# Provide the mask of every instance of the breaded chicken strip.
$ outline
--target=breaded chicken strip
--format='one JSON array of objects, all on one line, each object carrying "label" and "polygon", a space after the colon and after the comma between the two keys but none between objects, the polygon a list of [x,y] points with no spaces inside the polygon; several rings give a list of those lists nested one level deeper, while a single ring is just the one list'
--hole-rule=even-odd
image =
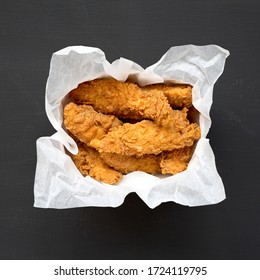
[{"label": "breaded chicken strip", "polygon": [[152,174],[160,173],[160,165],[161,157],[156,155],[144,155],[140,157],[131,156],[127,156],[113,153],[100,153],[101,157],[108,165],[121,172],[124,174],[126,174],[133,171],[141,171],[146,172]]},{"label": "breaded chicken strip", "polygon": [[150,119],[155,121],[159,125],[168,125],[171,121],[171,115],[172,109],[163,93],[157,90],[144,91],[136,84],[129,82],[121,82],[114,79],[97,79],[91,81],[85,82],[81,84],[75,89],[70,92],[69,97],[73,99],[76,103],[83,104],[92,105],[95,110],[107,114],[112,114],[122,118],[139,119],[137,120],[146,119]]},{"label": "breaded chicken strip", "polygon": [[170,152],[166,152],[162,153],[160,165],[162,174],[173,174],[173,175],[183,171],[187,169],[188,165],[189,162],[192,156],[194,149],[194,144],[193,146],[185,147],[181,149],[177,149]]},{"label": "breaded chicken strip", "polygon": [[71,102],[65,106],[64,111],[64,123],[67,129],[75,136],[81,141],[87,144],[93,139],[101,139],[108,132],[110,128],[116,127],[122,125],[122,123],[117,117],[110,115],[106,115],[96,112],[91,106],[83,105],[77,105]]},{"label": "breaded chicken strip", "polygon": [[168,152],[163,152],[158,155],[149,154],[151,155],[144,155],[140,157],[132,156],[128,156],[112,153],[101,153],[100,156],[104,160],[106,164],[110,166],[124,174],[134,171],[142,171],[151,174],[156,174],[160,173],[165,174],[170,174],[174,175],[187,169],[190,160],[192,156],[194,150],[194,146],[186,147]]},{"label": "breaded chicken strip", "polygon": [[157,90],[162,92],[167,98],[170,105],[174,108],[181,108],[185,107],[188,108],[192,106],[192,87],[189,85],[176,84],[172,85],[162,84],[151,84],[153,85],[148,85],[142,88],[144,90],[150,91],[151,90]]},{"label": "breaded chicken strip", "polygon": [[194,123],[187,126],[181,130],[176,130],[174,129],[156,125],[153,121],[144,120],[135,124],[124,123],[126,124],[112,129],[100,140],[95,139],[91,141],[90,146],[95,148],[101,153],[107,152],[130,156],[135,155],[139,157],[145,154],[158,154],[164,151],[171,151],[175,149],[183,148],[186,146],[192,146],[195,140],[200,139],[200,129],[198,125]]},{"label": "breaded chicken strip", "polygon": [[77,155],[73,155],[73,153],[71,156],[76,166],[82,174],[84,176],[90,175],[93,178],[99,181],[101,181],[108,184],[115,184],[119,182],[122,177],[121,173],[108,166],[100,157],[99,153],[95,150],[89,147],[85,144],[78,141],[77,142],[77,143],[79,151]]}]

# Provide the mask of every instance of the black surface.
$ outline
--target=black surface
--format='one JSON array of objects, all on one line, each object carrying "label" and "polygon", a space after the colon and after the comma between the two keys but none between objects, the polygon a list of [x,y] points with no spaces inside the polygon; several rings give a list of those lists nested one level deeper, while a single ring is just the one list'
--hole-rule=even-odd
[{"label": "black surface", "polygon": [[[260,190],[259,149],[260,129],[259,64],[260,26],[258,1],[183,1],[151,1],[147,0],[119,1],[67,1],[13,1],[1,1],[0,18],[0,83],[1,87],[0,118],[1,122],[0,209],[0,259],[260,259]],[[127,197],[124,204],[117,208],[85,208],[65,210],[46,210],[33,208],[33,188],[36,159],[35,140],[40,137],[52,135],[54,130],[49,123],[45,113],[44,104],[45,87],[52,53],[69,45],[82,45],[100,47],[105,53],[110,63],[121,56],[132,60],[146,67],[156,62],[172,45],[190,44],[217,44],[229,50],[231,54],[227,61],[224,73],[214,87],[214,101],[211,113],[213,123],[209,136],[216,158],[217,166],[226,188],[227,199],[218,205],[190,208],[171,203],[165,203],[153,210],[149,209],[136,195],[132,194]]]}]

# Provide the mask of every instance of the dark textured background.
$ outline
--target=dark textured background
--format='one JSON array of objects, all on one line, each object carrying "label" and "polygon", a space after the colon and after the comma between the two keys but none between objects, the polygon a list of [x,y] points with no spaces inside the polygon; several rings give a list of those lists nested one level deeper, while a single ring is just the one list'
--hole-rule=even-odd
[{"label": "dark textured background", "polygon": [[[201,1],[151,1],[147,0],[117,1],[96,1],[70,0],[56,1],[11,0],[1,1],[0,18],[0,85],[1,91],[0,114],[1,125],[0,194],[0,259],[260,259],[260,190],[259,147],[260,133],[259,64],[260,28],[258,1]],[[211,113],[213,123],[209,136],[216,158],[217,166],[226,188],[227,199],[218,205],[190,208],[167,202],[151,211],[135,194],[129,195],[122,206],[115,208],[84,208],[65,210],[47,210],[33,208],[33,189],[36,160],[35,141],[41,136],[48,136],[55,133],[45,114],[44,103],[45,87],[52,53],[69,45],[82,45],[100,47],[105,53],[110,63],[121,56],[134,61],[145,67],[155,63],[172,45],[198,44],[217,44],[231,51],[224,72],[214,87],[214,101]]]}]

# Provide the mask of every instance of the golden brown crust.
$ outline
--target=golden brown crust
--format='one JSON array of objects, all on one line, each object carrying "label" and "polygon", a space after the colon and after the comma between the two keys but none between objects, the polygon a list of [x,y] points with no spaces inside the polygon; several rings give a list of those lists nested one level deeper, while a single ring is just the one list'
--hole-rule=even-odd
[{"label": "golden brown crust", "polygon": [[188,85],[170,85],[159,84],[142,87],[130,82],[121,82],[114,79],[98,79],[83,83],[70,92],[69,97],[76,103],[69,103],[64,109],[64,125],[79,147],[79,153],[71,156],[75,164],[84,176],[88,175],[99,181],[111,184],[116,184],[121,180],[122,175],[134,171],[141,171],[153,174],[176,174],[186,169],[193,153],[194,145],[200,137],[200,128],[196,123],[197,113],[192,106],[192,87]]},{"label": "golden brown crust", "polygon": [[144,155],[140,157],[132,156],[127,156],[119,154],[111,153],[101,153],[101,157],[108,165],[121,172],[124,174],[126,174],[133,171],[141,171],[152,174],[160,173],[161,169],[160,168],[160,163],[161,157],[156,155]]},{"label": "golden brown crust", "polygon": [[101,153],[106,152],[114,153],[129,156],[141,156],[145,154],[158,154],[164,151],[169,151],[193,145],[194,141],[200,139],[200,129],[197,124],[191,124],[182,129],[182,131],[156,125],[153,121],[144,120],[135,124],[130,124],[126,123],[123,125],[112,129],[100,140],[96,139],[90,142],[90,146],[96,149]]},{"label": "golden brown crust", "polygon": [[106,115],[96,112],[91,106],[83,105],[77,105],[71,102],[65,106],[64,111],[64,123],[66,128],[75,136],[81,141],[87,144],[93,139],[101,139],[105,135],[106,135],[109,129],[123,124],[117,117],[110,115]]},{"label": "golden brown crust", "polygon": [[101,158],[98,152],[95,150],[87,146],[86,144],[78,142],[78,147],[79,151],[77,155],[71,155],[72,158],[75,164],[81,173],[85,176],[89,175],[96,180],[104,182],[108,184],[114,184],[118,183],[121,179],[122,178],[122,174],[118,171],[115,170],[107,165]]},{"label": "golden brown crust", "polygon": [[173,174],[173,175],[183,171],[187,169],[188,165],[189,162],[192,156],[194,150],[194,146],[189,146],[191,147],[185,147],[181,149],[177,149],[170,152],[167,152],[163,153],[161,157],[160,166],[162,174]]},{"label": "golden brown crust", "polygon": [[69,97],[73,99],[76,103],[83,104],[92,105],[94,109],[105,114],[112,114],[122,118],[139,119],[137,120],[146,119],[154,120],[158,125],[167,125],[169,122],[168,118],[169,118],[172,110],[166,98],[163,93],[157,90],[144,91],[136,84],[129,82],[121,82],[114,79],[97,79],[92,81],[86,82],[81,84],[75,89],[70,92]]},{"label": "golden brown crust", "polygon": [[169,85],[163,84],[154,84],[143,87],[144,90],[157,90],[162,92],[166,97],[170,105],[174,108],[181,108],[185,107],[188,108],[192,106],[192,87],[191,85],[173,84]]}]

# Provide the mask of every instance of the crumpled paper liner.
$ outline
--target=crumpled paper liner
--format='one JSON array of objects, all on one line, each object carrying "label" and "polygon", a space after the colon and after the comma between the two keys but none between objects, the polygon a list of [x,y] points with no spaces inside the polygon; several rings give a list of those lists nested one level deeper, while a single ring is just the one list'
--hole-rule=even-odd
[{"label": "crumpled paper liner", "polygon": [[[171,201],[188,206],[198,206],[218,203],[225,199],[225,190],[221,179],[216,169],[214,154],[206,137],[211,125],[211,120],[209,114],[212,101],[213,88],[214,84],[223,72],[225,61],[229,54],[227,50],[215,45],[200,46],[187,45],[170,48],[158,62],[145,69],[134,62],[123,58],[118,59],[111,64],[107,61],[103,52],[97,48],[78,46],[67,47],[53,54],[51,61],[49,77],[46,88],[46,113],[51,123],[57,132],[50,137],[42,137],[37,140],[37,162],[34,187],[35,207],[48,208],[69,208],[89,206],[105,206],[116,207],[122,204],[128,193],[135,192],[150,208],[154,208],[163,202]],[[129,77],[143,86],[152,83],[170,82],[185,83],[193,85],[193,105],[200,112],[199,121],[202,137],[198,142],[195,151],[189,164],[187,170],[173,176],[156,176],[138,171],[124,175],[122,180],[118,185],[112,186],[95,180],[88,176],[83,178],[71,159],[65,152],[64,146],[72,153],[76,154],[78,150],[76,145],[63,128],[63,110],[65,97],[67,93],[84,81],[92,80],[101,77],[112,77],[123,82]]]}]

